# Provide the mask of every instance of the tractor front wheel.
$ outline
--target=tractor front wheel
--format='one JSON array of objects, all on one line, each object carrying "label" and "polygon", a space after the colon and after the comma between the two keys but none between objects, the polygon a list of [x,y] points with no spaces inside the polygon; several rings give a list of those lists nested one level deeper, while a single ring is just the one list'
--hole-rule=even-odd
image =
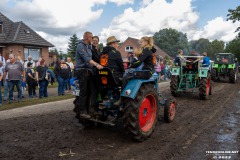
[{"label": "tractor front wheel", "polygon": [[124,103],[125,103],[123,120],[123,124],[125,132],[128,134],[136,140],[139,141],[143,141],[150,136],[153,132],[157,121],[158,105],[158,95],[156,90],[152,84],[144,84],[140,89],[135,99],[125,99]]},{"label": "tractor front wheel", "polygon": [[173,121],[175,117],[176,113],[177,104],[175,100],[171,98],[170,98],[168,99],[167,99],[164,109],[164,120],[169,123]]},{"label": "tractor front wheel", "polygon": [[173,76],[171,77],[170,88],[172,96],[176,97],[180,95],[179,94],[177,90],[178,90],[178,86],[179,80],[178,76]]}]

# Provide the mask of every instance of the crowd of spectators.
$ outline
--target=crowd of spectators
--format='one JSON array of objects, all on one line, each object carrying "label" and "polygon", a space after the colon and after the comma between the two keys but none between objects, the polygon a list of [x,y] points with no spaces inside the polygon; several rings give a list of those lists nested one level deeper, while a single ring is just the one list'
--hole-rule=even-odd
[{"label": "crowd of spectators", "polygon": [[[71,91],[70,78],[72,77],[72,73],[74,68],[73,62],[72,62],[70,57],[67,57],[67,61],[64,57],[60,60],[54,57],[54,61],[48,66],[45,61],[41,56],[36,63],[30,55],[25,62],[18,56],[13,53],[9,54],[8,60],[5,61],[5,58],[0,54],[0,91],[4,91],[2,96],[2,92],[0,92],[0,106],[2,106],[4,100],[8,103],[13,103],[13,101],[21,102],[23,98],[39,98],[43,98],[48,97],[48,84],[53,85],[53,83],[57,81],[58,89],[58,95],[60,96],[65,95],[65,91],[70,93]],[[14,92],[14,86],[17,91],[17,98],[14,98],[13,94]],[[38,88],[38,93],[36,92]],[[24,95],[29,95],[26,97]],[[27,92],[27,94],[24,93]]]}]

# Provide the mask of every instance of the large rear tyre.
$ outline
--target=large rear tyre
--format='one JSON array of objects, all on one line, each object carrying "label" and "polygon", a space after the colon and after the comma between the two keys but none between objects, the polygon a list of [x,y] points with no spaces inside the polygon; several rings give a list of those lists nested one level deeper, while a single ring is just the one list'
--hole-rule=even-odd
[{"label": "large rear tyre", "polygon": [[217,80],[217,70],[216,69],[212,69],[211,74],[211,78],[215,83]]},{"label": "large rear tyre", "polygon": [[127,134],[128,134],[136,140],[139,141],[143,141],[149,137],[153,132],[157,121],[158,105],[158,95],[156,90],[152,84],[144,84],[140,89],[135,99],[125,99],[125,106],[123,112],[124,112],[123,121],[124,130],[125,130]]},{"label": "large rear tyre", "polygon": [[212,92],[211,89],[211,79],[209,74],[208,77],[204,78],[202,78],[200,79],[199,92],[199,98],[203,100],[204,100],[208,99],[211,92]]},{"label": "large rear tyre", "polygon": [[85,119],[80,119],[79,117],[79,123],[80,123],[86,128],[90,128],[88,129],[96,127],[96,125],[94,121],[92,121]]},{"label": "large rear tyre", "polygon": [[173,121],[175,117],[176,113],[177,104],[175,100],[171,98],[169,98],[166,102],[164,109],[164,120],[169,123]]},{"label": "large rear tyre", "polygon": [[170,88],[172,96],[176,97],[180,95],[179,94],[178,91],[177,93],[179,80],[178,76],[173,76],[171,77]]},{"label": "large rear tyre", "polygon": [[236,83],[237,79],[237,72],[236,74],[235,70],[230,70],[229,81],[231,83]]},{"label": "large rear tyre", "polygon": [[87,120],[87,119],[80,118],[80,117],[79,113],[80,115],[79,107],[76,105],[79,105],[79,99],[77,96],[73,102],[74,106],[74,110],[73,110],[76,114],[75,119],[76,117],[79,121],[79,123],[80,123],[86,128],[91,128],[95,126],[95,122]]}]

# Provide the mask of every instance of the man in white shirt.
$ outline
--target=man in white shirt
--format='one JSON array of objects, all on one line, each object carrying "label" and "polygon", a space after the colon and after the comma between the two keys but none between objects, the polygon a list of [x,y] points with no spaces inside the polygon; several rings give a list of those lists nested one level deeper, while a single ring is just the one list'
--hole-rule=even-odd
[{"label": "man in white shirt", "polygon": [[71,57],[67,57],[67,62],[66,62],[69,66],[71,70],[71,74],[68,82],[66,86],[66,88],[67,92],[71,92],[71,89],[70,80],[72,77],[72,73],[74,69],[74,65],[71,59]]},{"label": "man in white shirt", "polygon": [[29,54],[28,59],[24,64],[24,69],[27,69],[27,65],[29,61],[30,62],[32,63],[32,68],[36,67],[35,66],[35,62],[33,61],[31,56]]},{"label": "man in white shirt", "polygon": [[3,58],[1,51],[0,53],[0,60],[2,61],[3,67],[3,69],[6,65],[6,62],[4,56]]}]

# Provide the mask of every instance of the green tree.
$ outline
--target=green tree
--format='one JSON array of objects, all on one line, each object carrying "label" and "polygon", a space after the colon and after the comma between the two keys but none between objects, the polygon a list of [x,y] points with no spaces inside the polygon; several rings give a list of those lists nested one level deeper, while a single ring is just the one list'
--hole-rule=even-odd
[{"label": "green tree", "polygon": [[58,50],[56,49],[58,48],[54,48],[50,49],[51,50],[48,52],[53,53],[59,54]]},{"label": "green tree", "polygon": [[224,51],[224,42],[223,41],[215,40],[211,42],[211,46],[212,52],[210,53],[210,57],[213,58],[215,53],[223,53]]},{"label": "green tree", "polygon": [[207,52],[210,57],[211,57],[213,53],[211,43],[208,39],[200,38],[202,39],[190,41],[189,43],[191,50],[195,50],[197,52],[201,54],[204,52]]},{"label": "green tree", "polygon": [[100,52],[102,52],[103,48],[103,43],[101,43],[100,42],[99,47]]},{"label": "green tree", "polygon": [[231,53],[235,54],[238,59],[240,58],[240,46],[239,48],[240,44],[240,37],[236,37],[235,39],[229,42],[226,46],[225,52]]},{"label": "green tree", "polygon": [[[231,9],[228,10],[229,14],[228,12],[227,16],[228,17],[227,20],[232,20],[234,24],[236,21],[240,21],[240,6],[238,6],[235,10]],[[240,34],[239,30],[240,32],[240,27],[238,27],[236,31],[237,32],[239,32],[238,35],[240,38]]]},{"label": "green tree", "polygon": [[75,59],[75,54],[78,42],[79,42],[79,39],[75,33],[72,37],[71,36],[68,43],[68,47],[67,51],[69,56],[71,56],[72,59]]},{"label": "green tree", "polygon": [[178,49],[182,49],[185,51],[189,52],[188,42],[187,35],[174,29],[168,28],[170,29],[165,28],[167,29],[163,29],[158,32],[155,33],[153,37],[154,39],[154,43],[158,46],[169,55],[172,57],[175,57]]}]

